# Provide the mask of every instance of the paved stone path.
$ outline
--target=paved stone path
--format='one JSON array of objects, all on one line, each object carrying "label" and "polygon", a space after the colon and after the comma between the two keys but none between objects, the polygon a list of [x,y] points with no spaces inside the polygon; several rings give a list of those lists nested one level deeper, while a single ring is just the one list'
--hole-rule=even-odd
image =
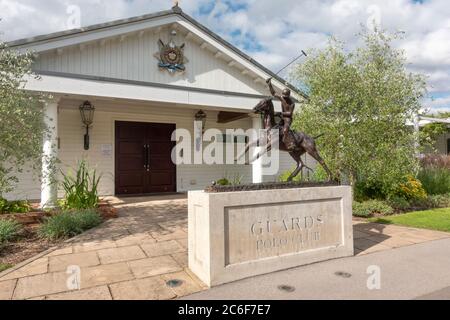
[{"label": "paved stone path", "polygon": [[[0,274],[0,300],[14,299],[101,300],[117,299],[122,300],[175,299],[208,289],[187,269],[187,200],[181,196],[160,198],[126,198],[126,203],[116,202],[120,218],[108,221],[97,228],[87,232],[61,247],[37,257],[12,269]],[[450,238],[450,234],[446,233],[393,226],[387,226],[354,221],[356,254],[361,255],[443,238]],[[72,266],[80,269],[80,290],[70,290],[70,280],[78,279],[67,270]],[[182,280],[182,285],[174,288],[167,286],[167,280]]]}]

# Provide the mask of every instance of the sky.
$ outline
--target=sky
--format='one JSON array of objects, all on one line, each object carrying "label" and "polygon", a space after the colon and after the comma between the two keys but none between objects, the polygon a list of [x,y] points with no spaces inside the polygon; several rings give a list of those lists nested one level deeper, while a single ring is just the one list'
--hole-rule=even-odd
[{"label": "sky", "polygon": [[[323,48],[331,35],[343,41],[351,48],[357,45],[357,34],[361,29],[361,25],[371,28],[374,22],[383,28],[393,32],[398,31],[406,32],[404,39],[396,42],[395,46],[405,50],[410,70],[427,75],[431,98],[424,101],[424,108],[430,108],[433,112],[450,111],[450,5],[448,0],[200,0],[179,0],[180,7],[187,13],[273,71],[277,71],[305,50],[312,48]],[[76,27],[79,22],[83,26],[170,9],[174,3],[170,0],[0,0],[0,38],[6,41],[69,29]]]}]

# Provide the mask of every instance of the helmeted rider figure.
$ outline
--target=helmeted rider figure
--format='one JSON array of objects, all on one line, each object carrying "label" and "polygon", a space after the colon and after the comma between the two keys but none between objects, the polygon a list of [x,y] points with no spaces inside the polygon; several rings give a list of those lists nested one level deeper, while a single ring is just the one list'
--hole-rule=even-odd
[{"label": "helmeted rider figure", "polygon": [[268,85],[272,96],[280,100],[282,107],[281,118],[283,119],[284,125],[282,131],[283,138],[282,139],[283,142],[289,150],[293,150],[295,147],[295,143],[294,138],[290,130],[293,119],[293,116],[295,108],[295,103],[291,96],[291,91],[287,88],[283,90],[281,95],[277,94],[273,87],[272,82],[271,83],[272,78],[270,78],[266,81]]}]

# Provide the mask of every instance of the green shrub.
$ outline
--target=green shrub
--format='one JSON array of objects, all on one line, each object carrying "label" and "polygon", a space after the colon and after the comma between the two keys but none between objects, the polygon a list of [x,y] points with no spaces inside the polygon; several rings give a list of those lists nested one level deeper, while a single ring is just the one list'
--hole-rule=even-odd
[{"label": "green shrub", "polygon": [[223,186],[227,186],[231,185],[231,183],[227,178],[223,178],[221,179],[216,182],[217,184],[218,185]]},{"label": "green shrub", "polygon": [[7,200],[1,197],[0,198],[0,214],[5,213],[6,213],[6,210],[8,202]]},{"label": "green shrub", "polygon": [[30,212],[32,208],[31,207],[27,201],[7,201],[6,199],[0,198],[0,214],[3,213],[25,213]]},{"label": "green shrub", "polygon": [[77,235],[100,224],[102,222],[102,218],[96,210],[89,209],[91,210],[73,211],[66,211],[46,219],[39,231],[39,233],[42,237],[53,240],[72,237]]},{"label": "green shrub", "polygon": [[22,229],[22,226],[17,222],[13,220],[4,220],[0,219],[0,245],[13,240],[18,236]]},{"label": "green shrub", "polygon": [[417,208],[422,209],[444,208],[450,207],[450,194],[447,194],[443,195],[433,195],[429,196],[425,199],[417,200],[413,201],[412,205]]},{"label": "green shrub", "polygon": [[354,196],[355,200],[359,202],[363,202],[372,199],[384,199],[387,197],[386,193],[383,188],[383,183],[376,181],[370,181],[362,179],[363,180],[359,180],[355,183],[354,190]]},{"label": "green shrub", "polygon": [[97,226],[102,223],[102,218],[100,214],[95,210],[90,209],[92,210],[85,210],[77,212],[74,214],[74,218],[76,222],[80,227],[83,231],[93,228]]},{"label": "green shrub", "polygon": [[377,200],[371,200],[363,202],[353,202],[353,215],[357,217],[371,217],[376,214],[386,215],[390,215],[394,213],[393,209],[390,205],[383,201]]},{"label": "green shrub", "polygon": [[426,168],[421,170],[418,176],[418,178],[421,182],[424,188],[428,194],[433,195],[445,194],[450,193],[450,169],[444,168]]},{"label": "green shrub", "polygon": [[432,195],[428,197],[428,202],[431,208],[445,208],[450,207],[450,195],[448,194],[443,195],[439,194],[440,195]]},{"label": "green shrub", "polygon": [[63,209],[69,210],[72,209],[89,209],[96,208],[98,205],[99,199],[97,190],[100,179],[97,175],[95,170],[90,172],[85,161],[81,161],[78,166],[75,176],[71,174],[63,175],[64,178],[62,184],[65,194],[65,198],[62,204]]},{"label": "green shrub", "polygon": [[238,173],[237,173],[233,175],[231,183],[233,185],[241,185],[243,179],[243,175],[242,175]]},{"label": "green shrub", "polygon": [[402,197],[393,197],[388,200],[388,204],[393,208],[398,211],[406,211],[411,208],[411,202]]},{"label": "green shrub", "polygon": [[230,176],[226,173],[222,179],[216,181],[216,184],[222,186],[234,186],[239,185],[241,184],[243,179],[243,175],[236,173],[234,175]]}]

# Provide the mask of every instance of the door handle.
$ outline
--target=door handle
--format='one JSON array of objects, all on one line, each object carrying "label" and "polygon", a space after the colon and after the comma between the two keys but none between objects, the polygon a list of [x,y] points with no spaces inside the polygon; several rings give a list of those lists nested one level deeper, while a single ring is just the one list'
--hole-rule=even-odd
[{"label": "door handle", "polygon": [[147,145],[147,171],[150,171],[150,160],[151,156],[150,149],[150,145]]},{"label": "door handle", "polygon": [[144,162],[144,169],[147,169],[148,163],[147,154],[148,156],[147,149],[147,145],[145,145],[143,146],[144,152],[144,158],[143,156],[144,160],[143,158]]}]

